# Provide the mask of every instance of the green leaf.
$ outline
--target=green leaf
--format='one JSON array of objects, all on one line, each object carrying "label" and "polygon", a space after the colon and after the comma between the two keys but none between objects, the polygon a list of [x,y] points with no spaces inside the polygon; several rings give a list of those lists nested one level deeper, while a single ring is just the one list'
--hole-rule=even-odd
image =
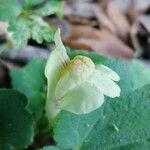
[{"label": "green leaf", "polygon": [[15,90],[9,90],[1,89],[0,92],[0,149],[3,150],[10,150],[13,148],[22,149],[26,147],[30,144],[32,143],[33,137],[33,119],[30,113],[25,109],[27,102],[27,101],[26,97],[17,91]]},{"label": "green leaf", "polygon": [[46,146],[38,150],[62,150],[58,148],[59,147],[51,146]]},{"label": "green leaf", "polygon": [[62,7],[62,2],[59,0],[50,0],[46,1],[45,3],[43,3],[42,7],[39,8],[34,10],[33,12],[37,15],[42,16],[46,16],[54,14],[57,14],[58,16],[62,16],[62,10],[63,12]]},{"label": "green leaf", "polygon": [[9,23],[8,31],[13,34],[12,35],[10,38],[10,39],[12,43],[15,48],[20,48],[26,46],[27,43],[29,38],[30,38],[30,34],[29,21],[26,19],[21,18],[19,19],[15,19]]},{"label": "green leaf", "polygon": [[134,83],[134,89],[136,89],[143,86],[147,84],[150,84],[150,68],[143,63],[141,62],[143,61],[137,60],[133,60],[130,64],[130,68],[133,75]]},{"label": "green leaf", "polygon": [[150,142],[146,141],[142,142],[137,142],[130,144],[125,145],[117,148],[111,149],[114,150],[149,150],[150,148]]},{"label": "green leaf", "polygon": [[18,0],[0,0],[0,20],[7,21],[13,20],[15,18],[21,13],[22,9],[20,4]]},{"label": "green leaf", "polygon": [[10,75],[12,80],[12,84],[13,88],[18,90],[22,93],[26,95],[28,99],[28,106],[29,110],[33,113],[38,117],[41,116],[41,112],[42,113],[45,101],[45,98],[43,94],[43,90],[46,80],[45,81],[44,71],[45,63],[43,60],[37,59],[32,59],[25,67],[21,68],[17,68],[13,69],[10,71]]},{"label": "green leaf", "polygon": [[122,97],[128,95],[128,92],[129,94],[132,90],[133,92],[134,81],[133,83],[133,78],[132,74],[130,70],[129,64],[127,64],[127,62],[119,60],[111,59],[109,59],[103,62],[103,64],[107,66],[113,70],[119,75],[120,79],[121,80],[117,83],[121,89],[121,94],[120,96]]},{"label": "green leaf", "polygon": [[41,3],[45,0],[25,0],[25,4],[23,5],[33,6]]},{"label": "green leaf", "polygon": [[150,110],[150,95],[149,91],[150,89],[150,85],[146,86],[133,92],[128,96],[123,97],[112,101],[107,101],[106,104],[97,111],[90,114],[86,116],[78,116],[67,112],[63,112],[60,116],[58,122],[54,131],[54,137],[59,147],[66,149],[80,149],[89,150],[91,149],[96,150],[101,147],[101,150],[114,148],[114,149],[124,145],[131,144],[137,142],[142,142],[150,137],[150,116],[149,118]]},{"label": "green leaf", "polygon": [[[54,138],[56,141],[59,147],[66,149],[77,149],[81,147],[82,147],[83,143],[86,143],[87,138],[91,136],[91,132],[97,133],[95,129],[95,125],[99,122],[100,122],[100,129],[106,126],[106,129],[102,130],[108,132],[107,130],[109,129],[108,125],[104,125],[107,123],[109,124],[109,118],[111,122],[111,116],[107,119],[104,115],[104,110],[107,114],[107,110],[104,109],[105,103],[98,110],[86,115],[77,115],[64,111],[60,114],[58,121],[55,128],[54,129]],[[132,76],[129,76],[130,72],[129,68],[126,63],[115,60],[111,60],[105,59],[107,61],[103,61],[104,64],[108,66],[112,69],[116,71],[120,77],[120,82],[118,83],[122,91],[121,96],[120,98],[116,98],[116,100],[112,100],[111,98],[107,98],[106,105],[108,102],[109,106],[111,103],[115,105],[115,103],[117,108],[118,106],[118,113],[124,115],[124,111],[122,114],[121,112],[123,107],[117,105],[121,104],[120,105],[122,104],[121,97],[124,97],[132,91],[133,91],[133,85]],[[98,133],[99,134],[92,138],[91,142],[101,139],[101,133]],[[113,115],[114,112],[109,113],[109,112],[112,109],[116,107],[114,105],[112,108],[110,106],[110,110],[108,109],[109,116],[110,115]],[[113,128],[113,126],[110,122],[110,127]],[[93,147],[91,147],[87,149],[93,149]],[[105,123],[106,119],[108,122]],[[105,137],[106,138],[105,140],[109,139]],[[99,57],[98,55],[97,58]]]},{"label": "green leaf", "polygon": [[[86,143],[83,144],[82,149],[90,149],[90,148],[93,144],[95,148],[101,146],[103,149],[108,148],[114,148],[122,145],[131,144],[137,142],[141,142],[149,138],[150,136],[150,115],[149,117],[150,109],[150,95],[149,91],[150,89],[150,85],[148,85],[131,93],[130,95],[115,101],[116,102],[111,102],[110,100],[110,103],[107,102],[103,112],[103,116],[106,117],[102,120],[100,120],[94,125],[93,132],[92,130],[90,134],[91,135],[86,138]],[[99,139],[91,140],[95,137],[98,137],[100,134]]]},{"label": "green leaf", "polygon": [[102,116],[102,112],[101,110],[103,106],[101,106],[101,109],[99,109],[87,115],[76,115],[72,113],[66,112],[68,111],[63,111],[60,115],[58,119],[58,121],[55,127],[54,128],[54,138],[59,148],[60,147],[62,149],[79,149],[92,129],[95,123],[96,123],[100,116]]},{"label": "green leaf", "polygon": [[53,39],[54,30],[41,18],[39,17],[33,16],[30,18],[23,18],[23,17],[18,19],[14,19],[14,20],[10,22],[8,30],[13,35],[10,38],[10,40],[15,48],[20,48],[26,46],[29,39],[31,38],[36,41],[36,42],[40,44],[44,42],[44,41],[49,42],[51,42]]},{"label": "green leaf", "polygon": [[53,40],[54,30],[54,29],[49,26],[46,22],[43,22],[45,21],[41,19],[43,18],[38,17],[34,17],[32,21],[31,20],[29,29],[31,26],[31,32],[30,30],[31,34],[31,38],[36,41],[36,42],[40,44],[44,42],[42,41],[51,42]]}]

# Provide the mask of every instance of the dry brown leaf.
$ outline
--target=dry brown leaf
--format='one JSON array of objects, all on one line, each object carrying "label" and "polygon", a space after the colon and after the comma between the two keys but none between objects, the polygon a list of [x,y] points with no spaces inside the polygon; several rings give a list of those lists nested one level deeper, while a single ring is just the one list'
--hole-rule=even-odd
[{"label": "dry brown leaf", "polygon": [[132,58],[133,56],[133,52],[131,48],[130,48],[126,45],[120,40],[112,34],[106,30],[101,30],[95,29],[89,26],[82,26],[72,25],[70,28],[70,35],[68,39],[65,39],[65,44],[75,49],[85,49],[94,51],[99,52],[108,56],[126,58]]},{"label": "dry brown leaf", "polygon": [[133,23],[131,30],[131,37],[133,46],[136,51],[136,56],[141,56],[141,55],[145,57],[145,58],[149,58],[150,56],[150,44],[149,40],[150,34],[150,16],[146,15],[141,15],[135,23]]},{"label": "dry brown leaf", "polygon": [[85,44],[86,43],[88,43],[94,51],[99,52],[105,55],[113,57],[121,58],[125,58],[129,59],[133,58],[133,52],[130,48],[123,44],[117,41],[111,41],[103,40],[99,41],[88,39],[81,39],[81,42]]},{"label": "dry brown leaf", "polygon": [[117,6],[115,3],[116,2],[110,1],[109,1],[106,8],[106,13],[116,28],[118,36],[122,38],[125,42],[126,41],[128,40],[128,36],[130,31],[130,26],[128,21],[126,17],[123,13]]},{"label": "dry brown leaf", "polygon": [[143,12],[147,10],[148,8],[149,6],[150,8],[150,1],[148,0],[124,0],[126,1],[120,0],[115,0],[116,3],[119,8],[126,13],[127,13],[128,9],[130,5],[134,5],[134,7],[135,7],[137,11]]},{"label": "dry brown leaf", "polygon": [[70,34],[69,38],[79,38],[83,37],[88,38],[94,39],[92,38],[97,39],[105,39],[110,40],[114,39],[113,40],[117,39],[118,40],[116,36],[112,34],[108,31],[104,29],[99,30],[99,29],[92,28],[91,26],[75,25],[70,25],[69,30],[70,28]]},{"label": "dry brown leaf", "polygon": [[[6,22],[0,21],[0,42],[1,42],[5,41],[6,37],[8,33],[7,34],[8,23]],[[0,51],[1,51],[1,50],[0,49]]]},{"label": "dry brown leaf", "polygon": [[9,23],[5,22],[0,21],[0,35],[3,35],[7,33],[8,24]]},{"label": "dry brown leaf", "polygon": [[67,16],[65,17],[70,23],[77,24],[85,25],[94,26],[92,27],[97,26],[98,26],[98,22],[96,20],[90,19],[85,18],[77,16]]},{"label": "dry brown leaf", "polygon": [[87,26],[83,25],[85,26],[81,25],[70,25],[69,30],[70,28],[69,32],[70,36],[69,34],[69,38],[78,38],[82,37],[93,38],[99,38],[99,36],[97,32],[98,31],[100,31],[93,28],[91,26]]},{"label": "dry brown leaf", "polygon": [[110,20],[104,13],[101,8],[100,5],[96,6],[96,4],[93,8],[95,15],[99,23],[99,26],[103,28],[107,29],[111,32],[115,34],[116,34],[117,30],[116,32],[116,29],[113,24]]},{"label": "dry brown leaf", "polygon": [[64,40],[65,45],[66,45],[72,48],[73,49],[86,50],[88,50],[92,51],[92,47],[91,49],[90,45],[80,42],[78,42],[80,41],[75,39],[72,39],[68,40]]},{"label": "dry brown leaf", "polygon": [[148,30],[147,31],[150,35],[150,15],[140,15],[139,18],[139,23],[146,29],[144,30]]},{"label": "dry brown leaf", "polygon": [[138,11],[143,12],[147,10],[150,6],[150,0],[135,0],[131,3],[133,3]]},{"label": "dry brown leaf", "polygon": [[122,41],[118,39],[115,35],[111,34],[108,30],[102,29],[101,30],[93,28],[91,26],[75,25],[70,25],[69,30],[70,28],[70,34],[69,38],[82,38],[82,37],[94,39],[98,39],[102,40],[100,39],[113,40],[119,40],[120,42]]},{"label": "dry brown leaf", "polygon": [[64,5],[64,15],[67,16],[76,16],[89,19],[89,18],[93,18],[94,17],[94,13],[92,7],[93,3],[86,1],[79,1],[75,0],[77,1],[65,2]]},{"label": "dry brown leaf", "polygon": [[73,40],[74,41],[70,40],[69,41],[65,43],[72,48],[77,49],[85,49],[94,51],[104,55],[113,57],[118,58],[124,58],[129,59],[133,58],[133,52],[130,48],[125,45],[120,43],[121,42],[115,41],[99,40],[86,38],[82,38],[80,39],[75,40],[77,41]]},{"label": "dry brown leaf", "polygon": [[136,36],[138,32],[138,26],[140,26],[136,23],[133,23],[131,29],[131,38],[133,46],[136,51],[136,55],[139,56],[141,53],[141,48],[139,44],[138,40]]}]

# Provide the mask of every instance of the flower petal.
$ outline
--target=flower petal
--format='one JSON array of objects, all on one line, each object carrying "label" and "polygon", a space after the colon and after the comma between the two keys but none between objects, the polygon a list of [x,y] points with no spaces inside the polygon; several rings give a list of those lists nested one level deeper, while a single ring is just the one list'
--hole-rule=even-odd
[{"label": "flower petal", "polygon": [[64,73],[62,73],[62,75],[59,81],[58,82],[56,89],[55,94],[56,99],[61,99],[67,92],[75,87],[80,85],[81,84],[85,81],[86,81],[88,77],[92,74],[95,69],[95,66],[93,62],[88,58],[84,56],[78,56],[71,60],[66,68],[64,68]]},{"label": "flower petal", "polygon": [[111,77],[104,74],[100,73],[102,72],[98,70],[95,70],[95,71],[91,76],[88,81],[90,83],[92,83],[99,88],[100,91],[106,95],[113,98],[115,97],[119,97],[120,95],[120,87],[110,78]]},{"label": "flower petal", "polygon": [[54,88],[56,85],[59,79],[60,73],[60,71],[65,64],[70,60],[68,55],[67,54],[65,47],[64,47],[62,42],[61,39],[60,34],[60,30],[58,29],[55,34],[54,38],[55,40],[56,48],[51,52],[47,61],[47,62],[45,70],[45,75],[48,80],[48,96],[50,92],[51,93],[54,93]]},{"label": "flower petal", "polygon": [[120,79],[120,78],[117,73],[108,67],[104,65],[96,65],[96,70],[98,70],[103,76],[107,76],[111,79],[115,81],[119,81]]},{"label": "flower petal", "polygon": [[89,113],[94,110],[95,110],[100,107],[103,103],[104,101],[104,97],[102,93],[101,93],[97,87],[89,83],[85,82],[80,85],[74,88],[67,93],[62,99],[60,103],[60,108],[61,106],[63,110],[66,110],[76,114],[85,114]]}]

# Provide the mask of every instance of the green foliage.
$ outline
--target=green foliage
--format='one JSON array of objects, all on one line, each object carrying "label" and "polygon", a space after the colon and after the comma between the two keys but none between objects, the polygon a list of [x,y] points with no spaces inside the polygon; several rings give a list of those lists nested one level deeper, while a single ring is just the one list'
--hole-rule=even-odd
[{"label": "green foliage", "polygon": [[29,27],[30,27],[30,31],[32,39],[36,41],[41,44],[45,41],[48,42],[52,41],[53,39],[54,30],[50,27],[49,27],[47,23],[45,22],[40,18],[33,18],[35,19],[31,21]]},{"label": "green foliage", "polygon": [[[56,143],[56,146],[45,146],[39,150],[57,150],[61,149],[86,150],[135,150],[149,150],[150,144],[150,116],[149,118],[150,110],[150,97],[149,70],[143,71],[145,69],[143,65],[136,61],[129,63],[122,61],[103,57],[94,53],[81,51],[69,51],[70,58],[73,58],[77,55],[84,55],[89,57],[97,64],[101,63],[111,68],[119,75],[121,80],[117,83],[121,89],[121,96],[113,100],[107,97],[105,103],[98,109],[86,115],[77,115],[64,111],[60,113],[54,125],[54,133],[53,137]],[[25,108],[25,104],[20,103],[24,96],[13,90],[0,90],[0,116],[4,116],[0,122],[5,128],[0,128],[0,134],[4,135],[6,136],[0,136],[0,149],[8,150],[13,147],[21,149],[28,145],[32,142],[33,134],[33,122],[30,115]],[[23,68],[19,69],[14,69],[10,72],[13,87],[26,95],[28,99],[27,104],[27,108],[37,117],[41,116],[41,111],[42,113],[44,104],[43,89],[45,82],[44,72],[45,62],[41,60],[33,60]],[[13,129],[17,129],[14,126],[18,126],[17,131],[12,129],[12,134],[10,134],[11,127],[8,122],[5,121],[6,119],[11,121],[13,124]],[[13,139],[11,135],[14,137],[19,137],[19,144],[18,142],[18,138]],[[23,129],[19,128],[21,123]],[[20,114],[16,118],[16,114]],[[138,73],[141,77],[137,76]],[[43,126],[43,131],[45,126]]]},{"label": "green foliage", "polygon": [[[90,149],[96,150],[101,147],[101,149],[112,149],[112,148],[116,149],[122,145],[125,149],[129,149],[127,147],[134,147],[137,145],[132,145],[136,142],[142,142],[150,137],[150,126],[149,128],[150,121],[149,117],[150,109],[150,96],[149,92],[150,88],[150,85],[147,86],[142,88],[138,90],[133,92],[131,95],[118,99],[114,101],[107,101],[106,104],[97,111],[90,114],[86,116],[78,116],[71,114],[67,112],[63,112],[60,117],[54,132],[55,133],[54,137],[58,145],[59,146],[65,149],[78,149],[78,148],[87,150]],[[124,145],[128,145],[126,147]]]},{"label": "green foliage", "polygon": [[44,0],[24,0],[23,7],[27,9],[31,9],[29,8],[35,6],[39,4],[39,5],[43,3]]},{"label": "green foliage", "polygon": [[43,18],[35,17],[35,16],[33,17],[28,19],[26,18],[21,18],[17,20],[12,20],[14,21],[10,22],[10,27],[9,25],[8,31],[12,32],[12,35],[11,40],[13,44],[17,48],[19,48],[25,46],[30,38],[31,38],[36,41],[37,41],[37,43],[41,44],[45,41],[48,42],[52,41],[53,37],[54,30],[45,22],[41,19]]},{"label": "green foliage", "polygon": [[28,26],[28,21],[24,19],[20,19],[16,20],[16,19],[12,21],[11,20],[8,30],[8,31],[13,33],[12,34],[11,40],[13,45],[17,48],[24,46],[27,44],[28,40],[30,37],[30,28]]},{"label": "green foliage", "polygon": [[150,142],[146,141],[141,141],[143,142],[137,142],[130,144],[126,144],[128,145],[121,146],[117,148],[111,149],[114,150],[149,150],[150,146]]},{"label": "green foliage", "polygon": [[[56,142],[56,146],[45,146],[39,150],[59,150],[61,149],[86,150],[149,150],[150,148],[150,77],[150,70],[144,66],[144,64],[137,60],[128,63],[123,61],[104,57],[95,53],[83,51],[68,51],[68,54],[71,60],[78,55],[86,56],[92,59],[95,64],[102,64],[107,66],[114,70],[119,76],[121,80],[117,83],[121,89],[121,93],[120,97],[113,100],[107,97],[105,103],[98,109],[86,115],[78,115],[65,111],[61,111],[54,123],[54,133],[53,138]],[[33,143],[34,129],[39,123],[41,131],[46,131],[45,126],[46,122],[43,113],[46,109],[51,113],[56,106],[50,109],[49,105],[44,110],[45,106],[46,93],[44,90],[46,80],[44,75],[45,61],[33,59],[25,67],[12,69],[10,72],[11,79],[14,90],[0,89],[0,149],[5,150],[20,149],[24,149]],[[9,22],[9,26],[8,30],[11,34],[10,39],[13,45],[17,48],[25,46],[30,38],[41,44],[45,41],[49,42],[53,40],[54,29],[49,26],[41,17],[54,14],[61,16],[61,2],[52,0],[0,0],[0,20],[7,21]],[[64,52],[58,53],[59,49],[65,50],[62,44],[59,44],[60,40],[57,37],[55,42],[57,46],[56,50],[56,54],[50,62],[46,71],[47,73],[47,78],[51,78],[51,82],[54,82],[54,84],[49,85],[50,90],[48,91],[50,96],[55,89],[55,81],[60,70],[57,70],[60,62],[69,59]],[[81,96],[83,93],[80,88],[76,93],[73,91],[67,100],[73,99],[75,104],[79,104],[79,99],[75,99],[76,97]],[[66,80],[59,91],[61,92],[67,87]],[[32,120],[38,120],[38,124],[37,124]],[[91,92],[93,89],[92,87],[87,93]],[[66,78],[69,84],[69,77]],[[83,88],[87,86],[89,88],[87,83]],[[90,101],[94,97],[91,96]],[[51,76],[48,75],[50,71]],[[53,73],[55,69],[57,71]]]},{"label": "green foliage", "polygon": [[[110,148],[108,149],[115,148],[116,148],[123,145],[130,144],[137,142],[141,142],[148,139],[150,136],[150,119],[149,115],[150,111],[150,95],[149,91],[150,89],[150,85],[148,85],[131,93],[131,94],[125,97],[119,99],[114,102],[109,101],[111,102],[106,103],[103,113],[102,119],[97,121],[93,128],[93,129],[90,134],[86,139],[86,142],[83,144],[82,149],[90,149],[92,146],[94,150],[95,149],[99,147],[102,147],[103,149]],[[91,139],[95,138],[95,140]]]},{"label": "green foliage", "polygon": [[38,150],[62,150],[54,146],[46,146],[40,149]]},{"label": "green foliage", "polygon": [[44,85],[46,80],[45,81],[44,71],[45,63],[43,60],[33,59],[25,67],[21,68],[12,69],[10,72],[10,74],[12,81],[12,85],[14,89],[16,89],[22,93],[27,96],[28,100],[28,104],[27,106],[30,111],[38,118],[41,116],[43,109],[45,101],[45,96],[43,92]]},{"label": "green foliage", "polygon": [[142,61],[137,60],[133,60],[130,65],[131,70],[133,75],[134,83],[134,89],[136,89],[143,86],[147,84],[150,84],[150,70],[146,64],[142,63]]},{"label": "green foliage", "polygon": [[[108,66],[114,70],[118,73],[121,79],[118,84],[120,87],[122,92],[120,97],[112,100],[108,97],[105,104],[97,110],[89,114],[85,115],[77,115],[64,111],[61,113],[54,129],[54,138],[58,146],[64,149],[80,149],[91,150],[89,149],[95,150],[99,149],[103,150],[109,149],[118,150],[122,149],[125,150],[129,149],[130,150],[141,150],[139,149],[148,150],[150,145],[149,139],[150,137],[150,116],[149,118],[150,110],[150,85],[145,86],[138,89],[134,91],[133,87],[135,86],[135,82],[132,76],[134,72],[134,68],[128,67],[131,65],[124,62],[117,60],[105,59],[102,63]],[[141,79],[137,79],[137,82],[140,82]],[[70,55],[74,57],[74,54],[70,54]],[[83,54],[84,56],[84,52],[80,52]],[[147,76],[144,73],[143,76]],[[85,54],[88,56],[88,53]]]},{"label": "green foliage", "polygon": [[[80,116],[72,114],[68,112],[63,112],[60,116],[60,118],[58,122],[54,131],[54,137],[59,146],[63,148],[70,149],[75,149],[81,147],[82,144],[85,140],[89,133],[93,130],[94,130],[93,126],[101,119],[103,118],[103,114],[104,104],[103,106],[98,109],[98,110],[87,115],[82,115]],[[124,95],[129,93],[129,91],[125,90],[124,92],[124,90],[127,85],[129,89],[132,89],[132,79],[130,75],[126,81],[122,80],[125,79],[127,73],[130,73],[130,71],[126,64],[119,61],[111,60],[107,60],[102,63],[109,65],[109,67],[116,71],[119,75],[121,79],[119,83],[118,84],[122,90],[121,97]],[[107,100],[106,103],[111,102],[122,102],[116,98],[116,100]],[[95,138],[92,139],[95,140]]]},{"label": "green foliage", "polygon": [[9,90],[1,89],[0,92],[0,149],[3,150],[22,149],[26,147],[30,144],[32,143],[33,137],[33,119],[31,115],[26,109],[27,100],[25,96],[15,90]]},{"label": "green foliage", "polygon": [[131,91],[133,91],[134,84],[133,80],[133,76],[129,66],[127,63],[127,62],[121,60],[109,59],[104,62],[102,63],[109,67],[113,69],[120,77],[120,80],[118,84],[120,86],[121,90],[121,97],[124,96],[125,96]]},{"label": "green foliage", "polygon": [[21,13],[22,9],[22,8],[18,0],[0,0],[0,20],[6,21],[10,21],[14,19]]},{"label": "green foliage", "polygon": [[60,17],[62,16],[62,11],[61,6],[62,8],[62,2],[61,4],[60,0],[48,0],[47,2],[43,4],[43,6],[38,9],[33,11],[35,14],[42,16],[47,16],[53,14],[57,13],[56,14]]},{"label": "green foliage", "polygon": [[48,0],[12,0],[1,0],[0,3],[0,20],[3,20],[9,22],[9,26],[8,30],[10,33],[10,37],[8,37],[8,39],[12,44],[14,48],[18,49],[25,46],[30,38],[31,39],[35,40],[37,43],[41,44],[45,41],[50,43],[53,39],[54,29],[47,24],[42,18],[42,16],[45,16],[53,14],[58,14],[61,9],[61,3],[60,1]]}]

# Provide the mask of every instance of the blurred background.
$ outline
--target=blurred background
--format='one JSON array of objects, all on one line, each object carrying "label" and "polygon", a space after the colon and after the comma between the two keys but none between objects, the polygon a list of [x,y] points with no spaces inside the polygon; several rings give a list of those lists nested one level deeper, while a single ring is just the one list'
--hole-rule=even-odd
[{"label": "blurred background", "polygon": [[148,0],[99,0],[67,0],[64,5],[64,11],[65,21],[68,25],[65,32],[64,39],[65,43],[72,48],[79,49],[85,49],[98,52],[105,55],[114,57],[129,58],[133,58],[134,56],[138,57],[149,58],[150,56],[149,52],[150,50],[149,40],[150,26],[150,18],[149,14],[150,10],[150,1]]},{"label": "blurred background", "polygon": [[[130,60],[134,58],[139,58],[144,61],[149,62],[150,54],[150,0],[64,0],[60,1],[60,0],[56,3],[60,5],[50,5],[45,9],[50,10],[54,10],[53,13],[41,16],[55,31],[57,28],[61,28],[62,36],[63,41],[66,47],[73,50],[82,50],[93,51],[106,56],[111,57],[125,59]],[[53,44],[46,42],[39,43],[34,40],[29,38],[27,45],[22,48],[19,48],[19,50],[13,50],[13,47],[9,47],[4,49],[1,47],[0,60],[0,79],[1,85],[8,87],[8,69],[15,66],[20,66],[24,65],[27,61],[34,57],[43,58],[47,58],[49,52],[48,49],[53,49]],[[7,39],[9,34],[7,29],[9,25],[8,21],[0,20],[0,44],[1,46],[9,41]],[[40,3],[32,6],[30,9],[32,11],[36,8],[40,8],[46,1],[44,0]],[[24,2],[24,0],[19,0],[21,6]],[[0,3],[1,7],[5,10],[2,3]],[[21,32],[21,26],[17,33]],[[9,12],[11,15],[11,6]]]}]

